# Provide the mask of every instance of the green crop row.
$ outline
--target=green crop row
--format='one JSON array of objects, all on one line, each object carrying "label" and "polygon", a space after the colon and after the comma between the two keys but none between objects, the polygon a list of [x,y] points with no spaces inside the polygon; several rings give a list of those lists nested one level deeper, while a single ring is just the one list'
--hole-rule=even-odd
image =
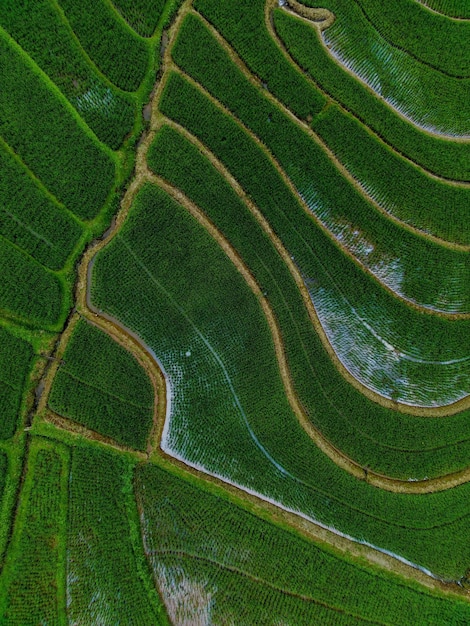
[{"label": "green crop row", "polygon": [[29,343],[14,336],[4,329],[0,327],[0,413],[1,417],[0,426],[0,439],[10,438],[14,434],[18,419],[18,415],[28,374],[30,370],[33,354],[32,347]]},{"label": "green crop row", "polygon": [[325,102],[325,98],[315,86],[310,83],[286,58],[267,31],[265,23],[265,0],[240,0],[235,3],[230,0],[195,0],[194,6],[233,46],[253,73],[258,76],[264,87],[276,96],[300,118],[309,119],[321,110]]},{"label": "green crop row", "polygon": [[159,600],[148,597],[140,566],[142,547],[133,545],[131,524],[128,515],[128,509],[136,506],[132,501],[129,485],[131,470],[127,461],[110,452],[90,447],[74,447],[72,454],[67,540],[67,591],[68,603],[67,612],[70,623],[99,624],[134,624],[138,626],[160,624],[155,606]]},{"label": "green crop row", "polygon": [[48,403],[53,410],[125,445],[144,450],[153,419],[153,390],[150,382],[144,371],[131,354],[96,327],[81,320],[76,327],[69,341],[63,358],[64,362],[55,377]]},{"label": "green crop row", "polygon": [[7,241],[0,238],[0,266],[2,270],[2,279],[0,283],[0,310],[34,325],[53,327],[58,323],[62,311],[63,285],[56,275],[47,270]]},{"label": "green crop row", "polygon": [[140,335],[158,357],[168,380],[170,407],[162,443],[164,450],[214,474],[253,490],[309,517],[330,525],[355,538],[394,552],[445,577],[457,578],[464,575],[470,561],[470,549],[464,532],[468,522],[470,484],[419,497],[381,491],[347,474],[321,453],[298,423],[287,402],[276,364],[271,336],[257,299],[217,244],[193,218],[161,190],[147,185],[138,194],[123,230],[99,255],[93,269],[92,295],[94,303]]},{"label": "green crop row", "polygon": [[0,183],[0,234],[42,264],[53,270],[58,270],[62,268],[73,251],[83,233],[83,229],[74,218],[40,188],[28,170],[0,143],[0,168],[3,174]]},{"label": "green crop row", "polygon": [[[314,121],[313,128],[371,197],[388,212],[403,221],[423,231],[452,242],[470,245],[470,234],[468,220],[468,211],[470,192],[469,187],[459,187],[428,176],[419,168],[399,155],[382,142],[354,117],[336,106],[332,106]],[[461,255],[462,264],[466,263],[467,256]],[[468,294],[460,292],[460,297],[466,298]],[[449,211],[453,213],[449,220]]]},{"label": "green crop row", "polygon": [[470,7],[467,2],[460,0],[416,0],[421,4],[433,10],[446,16],[465,19],[470,19]]},{"label": "green crop row", "polygon": [[[192,149],[174,133],[168,130],[160,134],[149,153],[149,163],[153,168],[195,200],[231,241],[251,268],[268,297],[280,321],[287,352],[297,389],[313,421],[336,445],[354,458],[383,472],[404,477],[411,476],[439,475],[467,465],[466,453],[470,442],[465,413],[445,420],[420,420],[385,410],[371,402],[345,382],[331,363],[311,326],[298,293],[284,265],[266,244],[266,237],[259,234],[259,229],[239,201],[232,210],[228,210],[234,203],[233,194],[227,194],[226,187]],[[169,82],[162,104],[164,112],[185,125],[213,150],[253,199],[274,228],[294,251],[297,264],[309,253],[309,263],[317,261],[313,274],[323,272],[321,259],[337,258],[338,252],[324,246],[317,236],[313,249],[321,245],[324,250],[320,258],[314,256],[302,237],[310,228],[306,217],[294,228],[290,216],[300,214],[298,204],[264,154],[230,118],[197,99],[198,93],[191,89],[175,75]],[[240,230],[242,215],[248,220],[244,233]],[[255,255],[251,249],[250,241],[254,241]],[[278,286],[273,277],[278,277]]]},{"label": "green crop row", "polygon": [[151,37],[154,33],[163,11],[167,3],[167,0],[113,0],[113,4],[119,12],[132,28],[143,37]]},{"label": "green crop row", "polygon": [[59,4],[84,50],[105,76],[118,87],[127,91],[136,91],[143,81],[152,61],[152,53],[150,44],[134,32],[114,9],[111,3],[106,0],[59,0]]},{"label": "green crop row", "polygon": [[110,189],[114,182],[115,168],[114,160],[85,132],[83,126],[28,58],[5,32],[0,29],[0,71],[2,78],[2,88],[0,92],[0,134],[31,170],[57,198],[79,217],[89,219],[96,216],[107,199]]},{"label": "green crop row", "polygon": [[470,180],[469,158],[466,144],[433,135],[426,134],[399,116],[379,97],[374,94],[334,60],[331,56],[314,28],[283,10],[276,9],[273,16],[276,31],[295,62],[309,74],[313,81],[318,84],[328,93],[402,154],[431,172],[446,178],[466,181]]},{"label": "green crop row", "polygon": [[63,473],[66,469],[60,456],[53,449],[40,447],[30,454],[26,479],[27,485],[23,489],[12,541],[3,574],[2,585],[2,622],[9,624],[59,624],[59,604],[65,604],[60,582],[64,580],[64,567],[63,540],[65,521],[65,513],[63,502],[66,483],[63,479]]},{"label": "green crop row", "polygon": [[468,76],[470,63],[470,53],[467,43],[470,38],[470,24],[466,21],[451,21],[446,17],[431,12],[414,0],[399,0],[385,4],[376,0],[356,0],[376,29],[384,38],[430,65],[443,72],[457,77]]},{"label": "green crop row", "polygon": [[[410,122],[433,133],[455,136],[466,136],[470,134],[469,114],[470,80],[445,74],[422,62],[382,36],[367,19],[357,2],[345,2],[341,0],[333,0],[326,4],[333,9],[336,15],[335,22],[322,33],[322,42],[335,62],[368,85],[373,92],[396,111],[400,112]],[[411,23],[407,23],[406,32],[413,32],[414,41],[418,39]],[[394,6],[398,12],[403,9],[397,2]],[[430,34],[421,29],[422,37]],[[408,19],[408,13],[404,12],[403,19]],[[358,1],[363,6],[368,0]],[[436,41],[436,55],[439,49]],[[398,30],[402,27],[397,24]]]},{"label": "green crop row", "polygon": [[133,96],[121,92],[102,76],[84,54],[60,11],[54,4],[46,0],[35,2],[32,6],[19,3],[14,0],[8,0],[2,6],[0,13],[0,24],[31,57],[58,87],[84,120],[96,134],[99,139],[114,149],[119,148],[125,136],[132,132],[136,111],[136,102]]},{"label": "green crop row", "polygon": [[407,299],[429,308],[451,312],[464,312],[470,310],[470,299],[467,287],[470,271],[468,255],[443,248],[405,231],[371,206],[352,184],[346,180],[321,147],[256,89],[242,73],[197,17],[189,15],[181,28],[173,54],[175,62],[220,100],[260,138],[275,156],[313,212],[336,239],[382,282]]},{"label": "green crop row", "polygon": [[461,625],[470,619],[470,608],[466,602],[436,596],[421,588],[414,588],[389,575],[355,565],[325,549],[315,546],[298,536],[247,513],[234,504],[199,489],[151,465],[143,465],[137,469],[134,482],[138,506],[142,511],[142,530],[145,546],[155,579],[170,616],[193,615],[190,589],[198,592],[198,607],[209,623],[230,623],[233,618],[237,624],[271,624],[283,621],[297,625],[381,623],[417,626]]}]

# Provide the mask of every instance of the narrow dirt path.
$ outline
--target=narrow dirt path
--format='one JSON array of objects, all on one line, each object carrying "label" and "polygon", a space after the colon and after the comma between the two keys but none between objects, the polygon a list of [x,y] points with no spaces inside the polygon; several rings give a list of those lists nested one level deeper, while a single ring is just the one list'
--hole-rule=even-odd
[{"label": "narrow dirt path", "polygon": [[[59,427],[112,446],[119,450],[125,449],[105,437],[52,413],[47,407],[47,400],[53,379],[68,341],[78,320],[81,316],[105,332],[129,351],[149,374],[155,391],[154,424],[146,455],[132,451],[142,461],[149,458],[162,466],[196,479],[201,488],[214,489],[261,517],[298,533],[317,542],[328,545],[343,555],[351,555],[405,577],[419,582],[429,588],[462,596],[466,594],[456,584],[438,580],[405,563],[374,548],[360,544],[336,531],[304,518],[275,504],[268,499],[221,480],[168,455],[159,448],[167,403],[165,378],[155,356],[139,337],[110,316],[96,309],[90,301],[93,261],[97,253],[110,242],[124,224],[135,196],[146,182],[156,183],[188,209],[218,242],[243,276],[252,290],[258,297],[271,329],[275,345],[276,355],[290,401],[300,416],[305,419],[302,408],[294,392],[285,358],[281,335],[275,318],[257,283],[236,252],[201,211],[196,207],[179,191],[149,172],[146,162],[146,154],[160,124],[165,120],[158,110],[158,102],[166,81],[171,64],[170,57],[172,43],[181,23],[191,6],[191,0],[186,0],[169,32],[169,42],[162,65],[162,78],[157,84],[151,107],[151,130],[143,137],[137,152],[135,176],[123,198],[120,210],[112,226],[102,238],[92,243],[85,253],[80,264],[76,292],[76,310],[62,336],[56,357],[49,369],[37,412]],[[360,478],[364,478],[364,471],[331,446],[329,451],[341,466]],[[402,481],[386,480],[387,484],[402,493]],[[407,484],[410,493],[424,493],[429,490],[418,491],[419,483]],[[288,256],[279,240],[273,239],[283,257]],[[319,444],[327,446],[315,430]],[[254,204],[251,209],[262,219]],[[244,195],[243,190],[238,186],[239,192]],[[444,488],[452,486],[449,481]],[[216,164],[220,171],[223,166]],[[436,491],[436,486],[428,491]],[[266,222],[264,227],[271,229]],[[373,479],[370,472],[368,478]]]}]

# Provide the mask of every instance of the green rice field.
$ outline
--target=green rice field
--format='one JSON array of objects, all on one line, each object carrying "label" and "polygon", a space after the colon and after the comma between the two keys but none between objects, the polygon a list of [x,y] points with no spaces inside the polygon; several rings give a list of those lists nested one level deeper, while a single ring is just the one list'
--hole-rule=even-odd
[{"label": "green rice field", "polygon": [[470,623],[470,297],[469,6],[457,0],[92,0],[3,1],[0,5],[0,586],[0,623],[10,626],[86,624],[100,626],[324,625],[463,626]]}]

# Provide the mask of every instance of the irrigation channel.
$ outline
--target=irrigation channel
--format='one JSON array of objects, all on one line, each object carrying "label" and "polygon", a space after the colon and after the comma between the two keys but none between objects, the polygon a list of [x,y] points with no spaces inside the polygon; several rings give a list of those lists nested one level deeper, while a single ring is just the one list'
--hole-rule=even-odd
[{"label": "irrigation channel", "polygon": [[[470,469],[432,479],[411,481],[396,479],[367,470],[336,448],[310,423],[295,393],[286,359],[282,338],[275,316],[259,285],[236,251],[199,208],[192,203],[183,193],[152,173],[147,166],[147,152],[158,130],[163,123],[171,125],[197,146],[224,177],[247,206],[270,239],[289,269],[298,286],[313,323],[336,365],[347,380],[383,406],[421,415],[449,415],[449,407],[431,408],[400,406],[360,385],[341,364],[326,338],[301,275],[283,245],[261,213],[237,182],[215,156],[185,129],[163,116],[159,111],[159,103],[170,69],[177,70],[171,59],[171,48],[185,15],[192,10],[192,0],[185,1],[169,31],[162,49],[161,76],[144,111],[146,117],[150,116],[150,129],[144,131],[137,148],[134,177],[122,199],[120,209],[108,230],[88,246],[79,264],[75,307],[59,340],[55,354],[40,384],[42,390],[35,413],[58,427],[135,455],[141,461],[149,460],[183,476],[192,475],[203,489],[213,491],[274,523],[289,527],[309,538],[331,546],[342,554],[349,554],[434,589],[467,597],[467,592],[454,582],[439,579],[423,568],[387,551],[344,534],[337,530],[283,507],[260,494],[215,475],[211,475],[203,468],[190,466],[185,460],[166,453],[162,448],[163,433],[171,413],[171,388],[156,354],[134,333],[116,319],[95,307],[91,301],[91,276],[96,255],[114,238],[125,222],[136,195],[145,183],[152,183],[162,188],[186,209],[211,235],[236,267],[260,303],[272,334],[278,365],[288,400],[301,425],[318,447],[340,467],[354,476],[375,486],[395,493],[422,494],[445,490],[470,481]],[[47,406],[49,393],[67,343],[80,317],[95,325],[132,354],[148,374],[154,390],[153,424],[145,454],[128,449],[94,431],[53,413]],[[315,16],[319,27],[331,18],[324,14]],[[291,189],[292,184],[280,166],[275,164]],[[254,79],[237,58],[237,63],[248,77]],[[283,110],[287,110],[274,97],[270,96]],[[297,123],[305,124],[288,111]],[[266,151],[259,139],[255,137],[256,142]],[[298,3],[289,0],[292,9]],[[222,41],[231,55],[233,51]],[[457,411],[463,407],[459,401]]]}]

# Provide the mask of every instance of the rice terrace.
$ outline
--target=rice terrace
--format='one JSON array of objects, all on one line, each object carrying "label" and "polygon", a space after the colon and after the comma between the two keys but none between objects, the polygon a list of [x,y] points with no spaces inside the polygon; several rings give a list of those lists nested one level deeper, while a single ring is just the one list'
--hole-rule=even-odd
[{"label": "rice terrace", "polygon": [[470,622],[470,0],[0,0],[0,625],[270,626],[351,625],[468,626]]}]

